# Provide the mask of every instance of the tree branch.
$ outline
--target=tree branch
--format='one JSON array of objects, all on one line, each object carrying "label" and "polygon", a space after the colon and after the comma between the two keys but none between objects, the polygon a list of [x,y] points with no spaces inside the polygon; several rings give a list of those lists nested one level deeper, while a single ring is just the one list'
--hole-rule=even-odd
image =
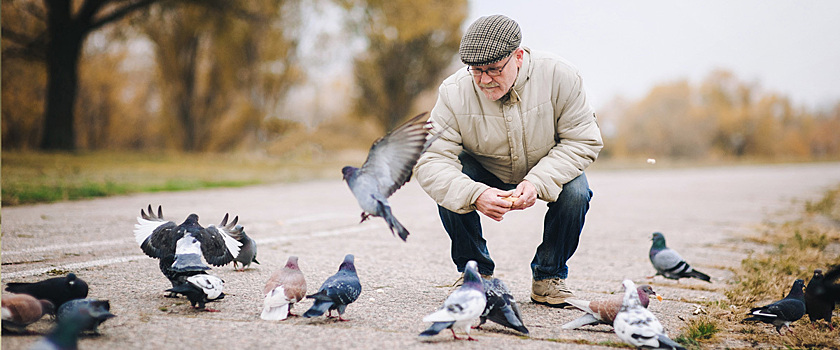
[{"label": "tree branch", "polygon": [[99,28],[104,25],[118,20],[124,17],[130,13],[148,6],[160,0],[141,0],[125,6],[121,8],[115,10],[109,14],[91,23],[86,29],[88,31],[93,31]]}]

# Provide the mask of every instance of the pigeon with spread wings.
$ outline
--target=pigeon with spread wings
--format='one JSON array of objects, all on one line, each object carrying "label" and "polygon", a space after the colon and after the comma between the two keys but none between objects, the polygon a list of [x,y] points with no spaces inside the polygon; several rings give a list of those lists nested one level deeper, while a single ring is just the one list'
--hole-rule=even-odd
[{"label": "pigeon with spread wings", "polygon": [[412,170],[422,153],[439,137],[440,133],[428,138],[431,127],[431,122],[421,120],[427,113],[423,113],[410,119],[376,141],[372,146],[365,162],[361,168],[346,166],[342,169],[343,177],[354,195],[363,211],[361,217],[363,222],[371,216],[383,217],[388,225],[392,233],[396,234],[405,241],[409,233],[392,214],[388,198],[411,178]]},{"label": "pigeon with spread wings", "polygon": [[241,243],[233,238],[238,216],[229,223],[227,213],[219,226],[211,225],[205,228],[200,225],[196,214],[190,214],[184,222],[179,225],[163,219],[162,210],[160,206],[156,215],[149,205],[148,214],[141,208],[141,216],[137,218],[134,232],[135,238],[146,255],[160,260],[159,266],[161,271],[169,280],[174,288],[180,287],[188,277],[204,273],[210,269],[202,260],[202,255],[208,264],[215,266],[222,266],[231,262],[239,253]]}]

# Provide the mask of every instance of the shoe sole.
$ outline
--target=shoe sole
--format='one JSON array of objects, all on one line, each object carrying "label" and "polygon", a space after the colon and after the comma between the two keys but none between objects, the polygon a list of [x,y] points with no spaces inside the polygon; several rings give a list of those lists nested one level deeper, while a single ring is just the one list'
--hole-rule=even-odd
[{"label": "shoe sole", "polygon": [[543,302],[536,300],[532,297],[531,300],[533,303],[550,307],[555,308],[572,308],[574,307],[570,304],[566,302],[562,302],[555,304],[550,303],[546,302]]}]

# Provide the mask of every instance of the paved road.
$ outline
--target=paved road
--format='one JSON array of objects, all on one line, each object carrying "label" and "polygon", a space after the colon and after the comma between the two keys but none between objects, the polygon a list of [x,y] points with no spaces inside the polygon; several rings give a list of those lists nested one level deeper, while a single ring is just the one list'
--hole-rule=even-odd
[{"label": "paved road", "polygon": [[[2,208],[2,282],[41,280],[49,270],[72,271],[91,284],[90,297],[109,299],[116,317],[100,327],[103,336],[82,338],[80,348],[182,349],[191,345],[207,349],[308,348],[599,348],[573,342],[577,340],[589,342],[618,341],[607,325],[584,331],[565,331],[558,326],[579,316],[578,311],[550,309],[529,302],[530,279],[529,262],[539,241],[545,205],[509,214],[501,224],[485,220],[485,234],[497,266],[496,275],[507,282],[518,300],[532,337],[526,339],[493,324],[473,333],[479,342],[454,342],[444,334],[424,343],[415,336],[427,326],[420,319],[440,306],[450,290],[442,285],[451,284],[458,276],[448,256],[449,241],[438,220],[434,203],[412,182],[391,197],[394,213],[412,233],[407,244],[392,236],[380,218],[358,225],[359,209],[343,183],[336,180],[174,193],[144,194],[94,200]],[[821,164],[752,166],[687,169],[592,170],[588,175],[594,196],[578,253],[571,259],[569,283],[584,298],[598,298],[619,290],[622,278],[643,282],[653,273],[647,258],[651,232],[658,231],[698,269],[712,275],[714,283],[654,279],[654,287],[667,300],[650,306],[672,333],[678,332],[697,301],[720,299],[729,274],[725,267],[737,265],[746,255],[745,245],[733,244],[764,220],[781,220],[805,200],[817,199],[825,190],[840,183],[840,163]],[[169,284],[158,270],[157,261],[143,256],[131,234],[139,209],[149,204],[163,205],[165,217],[180,223],[189,213],[196,212],[203,224],[218,223],[226,211],[239,216],[250,235],[258,241],[261,264],[245,272],[234,272],[230,265],[211,271],[226,281],[227,299],[211,305],[221,313],[204,313],[190,310],[186,300],[162,297]],[[298,255],[311,292],[335,271],[346,253],[354,253],[364,291],[358,301],[347,308],[349,322],[296,318],[281,322],[260,321],[261,288],[273,270],[281,267],[289,255]],[[25,349],[37,336],[2,336],[2,349]],[[29,328],[45,333],[52,323],[43,319]],[[312,303],[306,300],[294,309],[301,313]]]}]

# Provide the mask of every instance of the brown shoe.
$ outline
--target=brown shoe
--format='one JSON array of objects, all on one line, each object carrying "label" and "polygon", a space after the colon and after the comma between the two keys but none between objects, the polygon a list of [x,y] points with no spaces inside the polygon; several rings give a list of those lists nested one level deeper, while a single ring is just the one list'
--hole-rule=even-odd
[{"label": "brown shoe", "polygon": [[[460,273],[462,274],[460,276],[451,287],[451,291],[452,289],[453,291],[463,285],[464,279],[464,273]],[[483,279],[489,280],[493,278],[493,276],[492,275],[488,275],[480,274],[480,277]]]},{"label": "brown shoe", "polygon": [[558,308],[570,306],[565,300],[568,298],[573,298],[575,297],[573,293],[566,285],[564,279],[556,278],[548,278],[550,279],[538,280],[533,280],[532,287],[531,300],[535,303]]}]

